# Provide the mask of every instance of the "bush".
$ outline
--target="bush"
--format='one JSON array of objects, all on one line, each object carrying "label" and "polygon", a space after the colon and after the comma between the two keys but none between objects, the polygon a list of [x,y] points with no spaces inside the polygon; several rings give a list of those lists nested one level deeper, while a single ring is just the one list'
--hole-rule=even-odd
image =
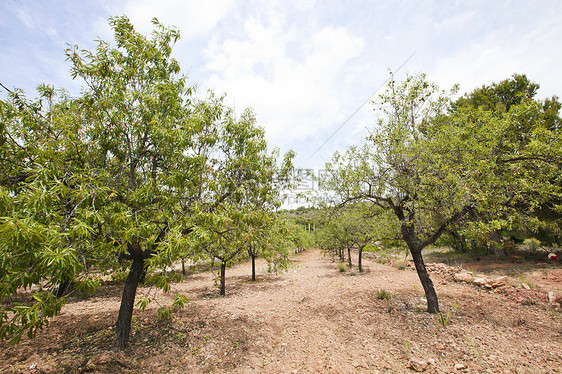
[{"label": "bush", "polygon": [[450,319],[450,311],[449,311],[445,314],[441,313],[437,313],[437,320],[440,325],[444,328],[445,328],[448,326]]},{"label": "bush", "polygon": [[520,249],[524,251],[532,252],[536,252],[537,250],[541,248],[541,243],[538,239],[534,238],[526,238],[520,246]]},{"label": "bush", "polygon": [[390,292],[386,291],[385,289],[381,289],[377,291],[377,299],[384,300],[390,300],[392,296],[391,296]]},{"label": "bush", "polygon": [[377,257],[375,258],[375,262],[379,263],[380,264],[386,264],[390,261],[389,260],[386,256],[382,255],[384,256]]},{"label": "bush", "polygon": [[348,269],[347,268],[345,263],[339,263],[338,265],[338,269],[340,272],[344,272]]},{"label": "bush", "polygon": [[368,244],[363,248],[363,252],[375,253],[383,251],[381,250],[383,249],[378,246],[373,244]]}]

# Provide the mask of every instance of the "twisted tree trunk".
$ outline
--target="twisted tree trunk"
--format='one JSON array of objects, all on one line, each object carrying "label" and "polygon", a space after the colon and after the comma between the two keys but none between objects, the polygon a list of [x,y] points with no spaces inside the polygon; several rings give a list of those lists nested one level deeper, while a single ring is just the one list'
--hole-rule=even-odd
[{"label": "twisted tree trunk", "polygon": [[427,302],[427,311],[430,313],[439,313],[439,305],[438,300],[434,286],[425,266],[421,252],[421,248],[409,248],[412,255],[418,276],[421,282],[424,289]]}]

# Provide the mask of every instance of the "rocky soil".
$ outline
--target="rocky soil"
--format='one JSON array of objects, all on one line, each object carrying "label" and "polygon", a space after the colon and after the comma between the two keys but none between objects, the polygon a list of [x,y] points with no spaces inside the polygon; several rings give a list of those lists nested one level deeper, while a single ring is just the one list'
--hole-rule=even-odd
[{"label": "rocky soil", "polygon": [[[120,284],[106,284],[91,298],[69,300],[62,313],[33,341],[25,340],[17,346],[0,345],[0,372],[5,373],[284,373],[399,373],[418,372],[441,373],[562,373],[562,316],[559,303],[562,292],[562,267],[534,269],[515,277],[501,270],[479,274],[477,265],[452,267],[443,264],[428,265],[440,299],[442,314],[438,316],[426,313],[422,289],[415,271],[409,266],[402,270],[391,264],[380,264],[376,258],[365,259],[366,272],[349,271],[340,272],[336,264],[319,250],[309,250],[296,256],[288,272],[276,275],[266,273],[266,263],[260,263],[258,281],[251,283],[249,264],[241,264],[227,270],[227,297],[219,297],[211,273],[196,273],[188,277],[173,290],[187,296],[190,302],[185,308],[175,313],[169,321],[158,321],[156,316],[159,305],[165,305],[172,296],[161,296],[144,311],[135,310],[130,348],[120,353],[111,351],[114,324],[118,311],[121,288]],[[392,298],[381,300],[381,290],[387,291]],[[140,288],[139,295],[154,291],[148,288]]]}]

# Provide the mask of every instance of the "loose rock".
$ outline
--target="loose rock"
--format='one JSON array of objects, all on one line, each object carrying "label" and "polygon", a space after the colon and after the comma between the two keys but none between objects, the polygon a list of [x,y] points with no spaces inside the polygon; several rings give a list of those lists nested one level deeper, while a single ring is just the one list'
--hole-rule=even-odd
[{"label": "loose rock", "polygon": [[467,368],[466,364],[458,363],[454,365],[454,370],[458,371],[462,370],[466,370]]},{"label": "loose rock", "polygon": [[474,278],[472,274],[469,272],[465,270],[463,270],[453,275],[453,279],[458,282],[464,282],[468,283],[472,282]]},{"label": "loose rock", "polygon": [[550,305],[552,305],[556,304],[556,300],[555,296],[554,291],[548,291],[547,296],[547,300]]},{"label": "loose rock", "polygon": [[409,362],[408,367],[412,369],[417,372],[422,372],[426,370],[430,364],[429,360],[424,360],[412,357]]}]

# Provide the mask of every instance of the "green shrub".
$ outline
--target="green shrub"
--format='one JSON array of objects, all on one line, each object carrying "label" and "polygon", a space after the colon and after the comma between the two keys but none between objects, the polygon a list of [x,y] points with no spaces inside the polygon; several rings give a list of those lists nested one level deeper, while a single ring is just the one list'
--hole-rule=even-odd
[{"label": "green shrub", "polygon": [[390,300],[392,296],[391,296],[390,292],[386,291],[385,289],[381,289],[377,291],[377,299],[384,300]]},{"label": "green shrub", "polygon": [[382,257],[377,257],[375,258],[375,262],[376,262],[380,264],[386,264],[390,261],[389,260],[386,256],[380,256]]},{"label": "green shrub", "polygon": [[537,305],[538,303],[538,299],[535,297],[533,298],[529,296],[524,300],[522,302],[523,305],[529,305],[527,306],[533,305]]},{"label": "green shrub", "polygon": [[446,328],[447,327],[450,320],[450,312],[449,310],[446,314],[442,313],[437,313],[437,320],[440,325],[444,328]]},{"label": "green shrub", "polygon": [[338,266],[338,270],[341,272],[345,272],[347,269],[347,267],[345,263],[339,263]]},{"label": "green shrub", "polygon": [[363,252],[367,252],[374,253],[381,252],[382,250],[379,246],[372,244],[368,244],[363,248]]},{"label": "green shrub", "polygon": [[519,281],[521,284],[524,283],[528,285],[530,289],[536,289],[537,287],[537,285],[531,280],[529,280],[522,276],[519,276]]},{"label": "green shrub", "polygon": [[541,247],[541,243],[538,239],[534,238],[528,238],[523,241],[523,242],[520,247],[520,249],[525,251],[532,252],[536,252]]}]

